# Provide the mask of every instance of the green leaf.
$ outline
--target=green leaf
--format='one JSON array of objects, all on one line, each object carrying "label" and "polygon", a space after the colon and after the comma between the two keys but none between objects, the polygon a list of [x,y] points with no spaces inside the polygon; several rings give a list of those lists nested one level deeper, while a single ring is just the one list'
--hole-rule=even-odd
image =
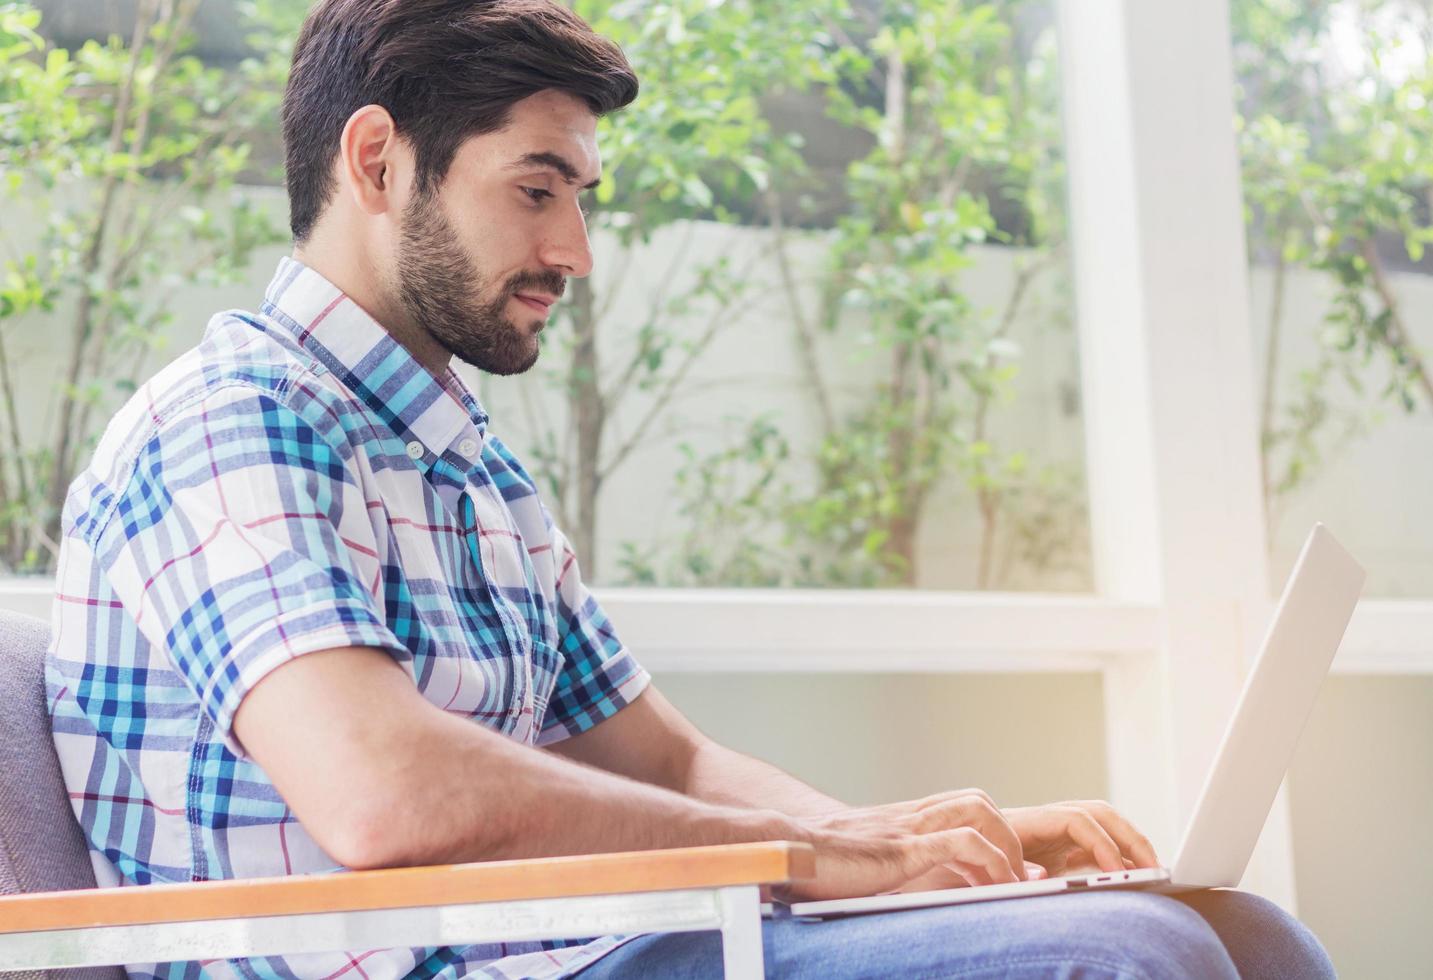
[{"label": "green leaf", "polygon": [[705,210],[711,207],[713,200],[712,192],[705,182],[695,175],[689,175],[682,180],[682,189],[687,200],[699,209]]}]

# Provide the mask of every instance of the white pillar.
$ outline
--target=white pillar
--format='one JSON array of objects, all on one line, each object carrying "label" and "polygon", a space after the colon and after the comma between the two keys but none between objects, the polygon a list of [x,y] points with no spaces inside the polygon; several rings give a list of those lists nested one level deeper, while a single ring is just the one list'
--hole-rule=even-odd
[{"label": "white pillar", "polygon": [[[1271,610],[1259,474],[1253,356],[1240,180],[1233,122],[1233,85],[1227,0],[1058,0],[1074,270],[1079,318],[1094,559],[1098,589],[1105,597],[1159,602],[1164,612],[1163,645],[1154,659],[1127,658],[1108,673],[1106,686],[1111,797],[1150,834],[1169,863]],[[1280,801],[1248,886],[1292,908],[1293,877],[1285,806]]]}]

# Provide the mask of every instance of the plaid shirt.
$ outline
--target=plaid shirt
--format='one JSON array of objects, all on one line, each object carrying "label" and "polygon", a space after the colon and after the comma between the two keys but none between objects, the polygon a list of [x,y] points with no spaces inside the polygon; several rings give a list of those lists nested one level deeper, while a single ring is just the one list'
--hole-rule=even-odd
[{"label": "plaid shirt", "polygon": [[[487,427],[487,415],[452,371],[437,380],[335,286],[294,260],[283,259],[258,315],[232,311],[213,318],[201,342],[142,387],[108,426],[89,469],[73,483],[66,503],[47,680],[55,740],[71,799],[102,885],[212,880],[334,871],[338,867],[299,824],[269,779],[232,738],[233,716],[246,693],[270,671],[305,653],[354,645],[387,650],[431,703],[528,744],[542,745],[587,730],[631,701],[649,682],[580,580],[572,550],[538,499],[532,478]],[[567,976],[624,941],[611,937],[584,943],[537,943],[387,950],[130,967],[130,975],[338,978]]]}]

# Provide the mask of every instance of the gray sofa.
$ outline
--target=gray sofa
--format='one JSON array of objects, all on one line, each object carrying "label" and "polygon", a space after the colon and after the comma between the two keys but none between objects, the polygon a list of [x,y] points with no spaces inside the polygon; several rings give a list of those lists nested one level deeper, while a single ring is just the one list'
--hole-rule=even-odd
[{"label": "gray sofa", "polygon": [[[49,626],[40,619],[0,610],[0,895],[96,887],[85,841],[69,804],[51,737],[44,683],[44,661],[49,639]],[[52,975],[91,980],[122,980],[126,973],[119,967],[51,971]],[[46,974],[36,973],[0,973],[0,978],[37,980]]]}]

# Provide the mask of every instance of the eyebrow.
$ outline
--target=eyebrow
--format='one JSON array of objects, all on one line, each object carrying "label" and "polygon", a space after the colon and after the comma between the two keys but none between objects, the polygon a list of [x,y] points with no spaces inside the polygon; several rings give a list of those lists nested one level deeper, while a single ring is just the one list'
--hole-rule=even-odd
[{"label": "eyebrow", "polygon": [[[529,152],[504,168],[508,170],[519,170],[537,166],[548,167],[558,172],[567,184],[576,184],[580,178],[578,169],[562,155],[551,151]],[[598,186],[601,181],[600,177],[582,186],[582,190],[589,190]]]}]

